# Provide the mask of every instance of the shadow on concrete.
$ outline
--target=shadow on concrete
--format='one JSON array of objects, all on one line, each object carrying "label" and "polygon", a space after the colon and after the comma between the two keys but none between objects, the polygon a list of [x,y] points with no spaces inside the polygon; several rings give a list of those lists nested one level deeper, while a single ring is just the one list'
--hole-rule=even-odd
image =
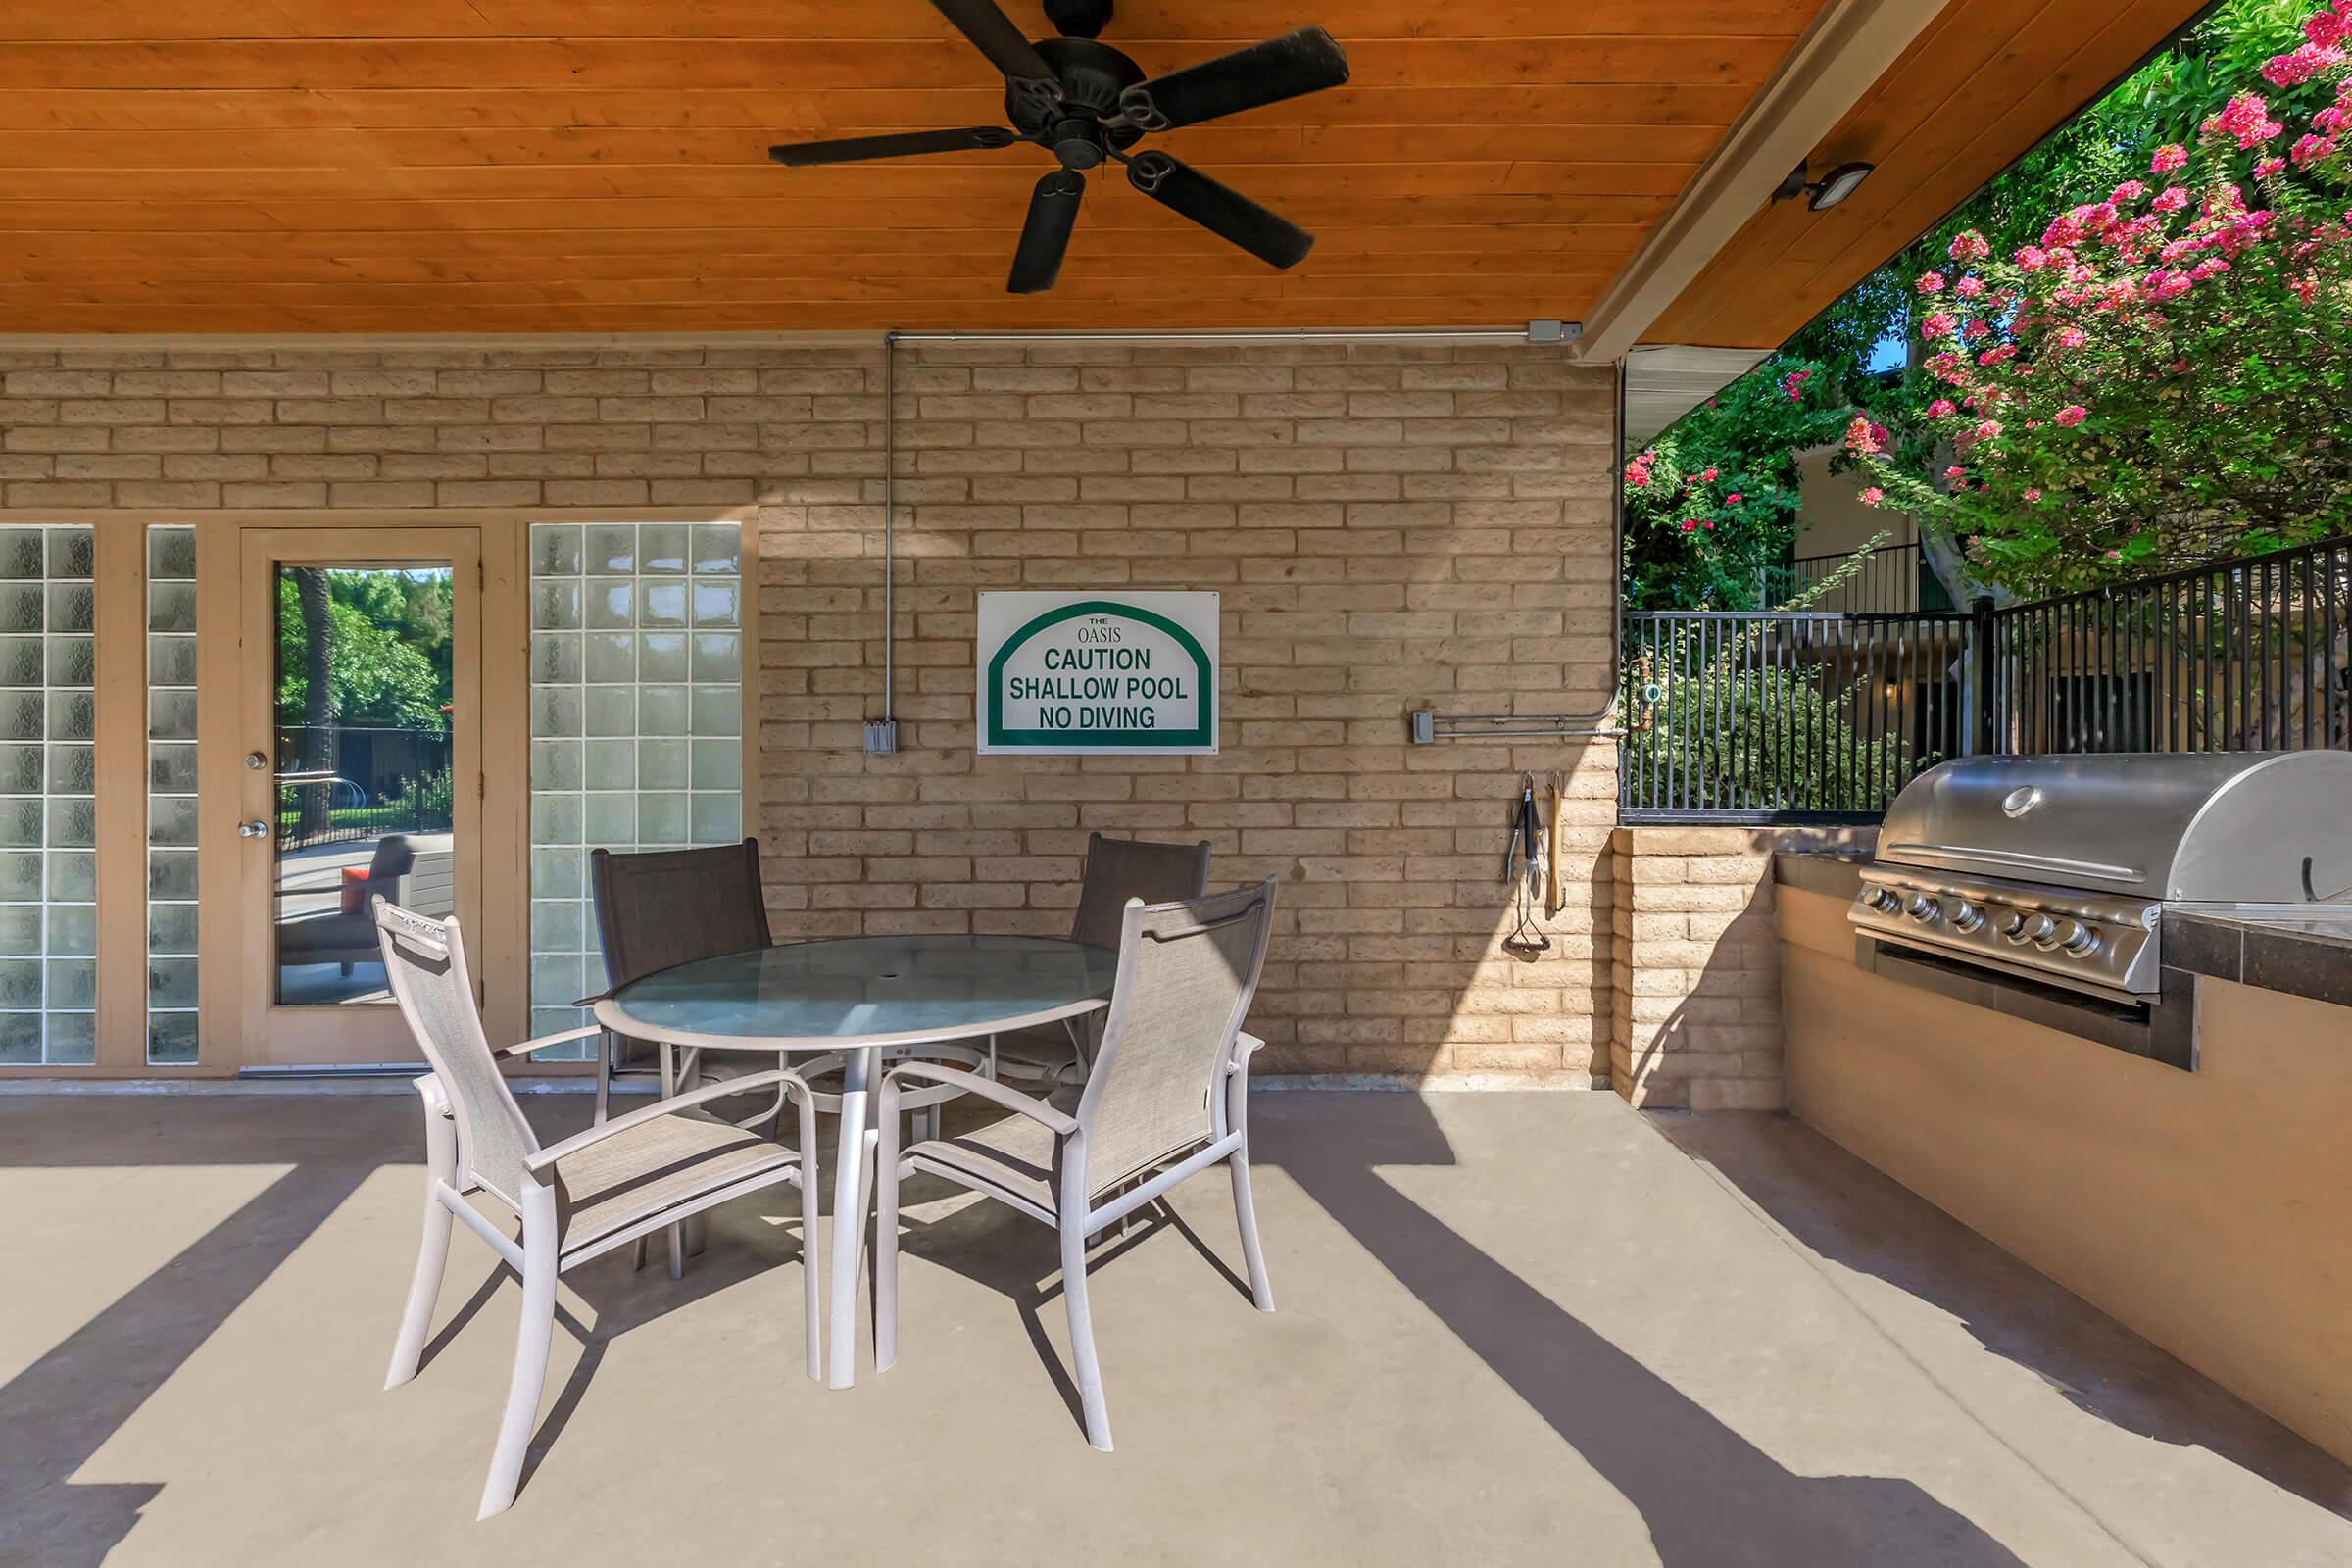
[{"label": "shadow on concrete", "polygon": [[0,1388],[0,1562],[38,1564],[42,1568],[95,1568],[121,1541],[161,1487],[147,1484],[70,1484],[70,1479],[370,1173],[370,1162],[303,1163],[288,1171]]},{"label": "shadow on concrete", "polygon": [[[1968,1519],[1907,1480],[1851,1476],[1810,1477],[1792,1473],[1440,1220],[1379,1175],[1382,1165],[1452,1165],[1454,1152],[1420,1096],[1381,1094],[1284,1098],[1252,1112],[1255,1164],[1284,1171],[1642,1514],[1665,1568],[2024,1568],[2019,1558]],[[994,1202],[976,1202],[920,1225],[909,1221],[905,1251],[996,1290],[1014,1301],[1041,1361],[1082,1432],[1077,1393],[1041,1324],[1040,1311],[1059,1294],[1053,1230]],[[1122,1253],[1170,1232],[1183,1236],[1246,1300],[1249,1289],[1205,1240],[1162,1204],[1132,1230],[1094,1249],[1090,1268],[1110,1268]],[[1301,1132],[1300,1121],[1345,1113],[1346,1130]],[[1277,1251],[1274,1283],[1278,1300],[1285,1290]],[[1562,1544],[1562,1562],[1576,1561],[1572,1544]]]},{"label": "shadow on concrete", "polygon": [[[414,1096],[382,1097],[307,1096],[270,1102],[288,1111],[285,1137],[238,1144],[207,1129],[191,1101],[177,1097],[94,1097],[74,1102],[89,1164],[219,1166],[290,1163],[292,1167],[0,1388],[0,1563],[55,1568],[97,1568],[135,1525],[160,1484],[77,1484],[71,1479],[379,1167],[398,1164],[422,1181],[422,1142]],[[799,1261],[798,1230],[742,1223],[673,1281],[660,1264],[632,1273],[625,1249],[564,1275],[563,1287],[594,1310],[591,1328],[559,1300],[557,1323],[583,1343],[582,1355],[542,1419],[526,1458],[523,1486],[576,1410],[613,1339],[748,1278]],[[417,1382],[430,1378],[433,1362],[516,1275],[461,1226],[451,1248],[451,1276],[484,1268],[482,1283],[428,1342]],[[42,1114],[42,1099],[0,1101],[0,1163],[56,1166],[76,1163],[73,1148],[32,1137],[28,1119]],[[531,1121],[551,1141],[587,1123],[588,1096],[531,1097],[522,1102]],[[381,1320],[353,1325],[355,1334],[378,1334],[388,1354],[402,1306],[397,1289],[385,1298]],[[488,1462],[496,1428],[449,1433],[454,1451]],[[404,1227],[387,1261],[387,1278],[405,1279],[416,1237]],[[351,1150],[401,1149],[408,1143],[414,1157],[353,1157]],[[511,1322],[476,1328],[512,1340]]]},{"label": "shadow on concrete", "polygon": [[1453,1151],[1419,1096],[1394,1095],[1350,1100],[1347,1139],[1285,1137],[1286,1113],[1258,1117],[1253,1127],[1262,1163],[1282,1168],[1643,1516],[1664,1568],[2021,1568],[2021,1560],[1977,1525],[1905,1479],[1795,1475],[1412,1200],[1380,1175],[1378,1166],[1454,1164]]},{"label": "shadow on concrete", "polygon": [[2077,1407],[2134,1435],[2167,1444],[2202,1447],[2317,1506],[2352,1520],[2352,1469],[1804,1124],[1781,1115],[1666,1116],[1653,1122],[1682,1152],[1712,1171],[1812,1252],[1834,1264],[1876,1278],[1956,1318],[1984,1349],[2029,1369]]}]

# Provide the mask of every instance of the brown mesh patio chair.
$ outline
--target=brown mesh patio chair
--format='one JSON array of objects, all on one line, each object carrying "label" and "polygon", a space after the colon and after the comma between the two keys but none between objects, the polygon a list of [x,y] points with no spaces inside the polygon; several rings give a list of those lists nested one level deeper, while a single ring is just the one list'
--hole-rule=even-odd
[{"label": "brown mesh patio chair", "polygon": [[[734,846],[618,854],[598,848],[590,855],[590,877],[608,994],[647,975],[690,961],[772,946],[756,837]],[[600,1048],[596,1093],[596,1119],[605,1120],[614,1080],[625,1077],[660,1077],[658,1047],[605,1030]],[[679,1084],[738,1078],[776,1064],[773,1053],[689,1052],[680,1066]],[[781,1095],[741,1125],[754,1126],[773,1120],[782,1110]]]},{"label": "brown mesh patio chair", "polygon": [[[808,1088],[793,1071],[776,1069],[664,1100],[544,1147],[526,1122],[499,1068],[499,1060],[583,1038],[594,1029],[576,1029],[493,1051],[483,1033],[457,921],[431,919],[378,900],[373,912],[390,988],[432,1071],[416,1082],[424,1102],[428,1168],[421,1243],[385,1387],[397,1387],[416,1376],[444,1272],[453,1218],[480,1236],[522,1279],[522,1305],[511,1384],[478,1517],[499,1513],[513,1503],[541,1396],[553,1326],[559,1273],[728,1200],[785,1182],[800,1185],[806,1364],[811,1378],[821,1371],[814,1111]],[[702,1112],[704,1102],[753,1089],[780,1093],[799,1104],[799,1152]],[[467,1200],[478,1191],[520,1218],[520,1239],[511,1238]]]},{"label": "brown mesh patio chair", "polygon": [[[1246,1109],[1249,1058],[1262,1043],[1240,1030],[1264,962],[1275,885],[1269,882],[1190,902],[1124,906],[1115,985],[1095,1064],[1073,1113],[971,1073],[930,1063],[903,1064],[886,1075],[880,1094],[875,1301],[876,1366],[885,1370],[897,1359],[898,1182],[916,1169],[945,1178],[1056,1228],[1060,1237],[1062,1290],[1089,1442],[1106,1452],[1111,1441],[1088,1310],[1086,1256],[1088,1239],[1218,1162],[1230,1165],[1237,1219],[1255,1305],[1274,1310],[1250,1193]],[[908,1083],[951,1084],[1012,1113],[967,1133],[897,1149],[896,1096]]]},{"label": "brown mesh patio chair", "polygon": [[[1105,949],[1118,948],[1125,906],[1131,899],[1152,905],[1198,899],[1206,892],[1210,858],[1210,843],[1179,844],[1106,838],[1094,832],[1089,839],[1079,901],[1072,918],[1070,940]],[[1102,1015],[1099,1010],[1055,1027],[998,1036],[994,1042],[995,1076],[1035,1082],[1049,1089],[1084,1075]]]}]

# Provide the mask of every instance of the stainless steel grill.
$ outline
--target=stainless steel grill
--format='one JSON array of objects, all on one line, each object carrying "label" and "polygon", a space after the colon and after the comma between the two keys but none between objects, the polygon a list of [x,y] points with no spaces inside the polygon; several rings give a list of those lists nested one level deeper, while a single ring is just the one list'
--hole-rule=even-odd
[{"label": "stainless steel grill", "polygon": [[2128,1005],[2154,1003],[2161,990],[2160,917],[2165,909],[2352,911],[2352,752],[2310,751],[2289,753],[2086,755],[1967,758],[1934,767],[1904,788],[1889,809],[1849,917],[1865,947],[1920,954]]}]

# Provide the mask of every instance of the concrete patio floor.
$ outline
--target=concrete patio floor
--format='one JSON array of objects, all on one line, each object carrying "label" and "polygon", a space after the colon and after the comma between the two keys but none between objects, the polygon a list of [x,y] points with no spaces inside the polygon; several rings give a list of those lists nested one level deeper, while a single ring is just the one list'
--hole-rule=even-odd
[{"label": "concrete patio floor", "polygon": [[[609,1257],[568,1276],[533,1466],[510,1514],[472,1522],[511,1355],[517,1291],[461,1230],[424,1372],[396,1392],[379,1388],[416,1241],[421,1155],[416,1109],[398,1096],[0,1096],[0,1201],[9,1247],[0,1329],[0,1563],[42,1565],[787,1562],[1253,1564],[1891,1565],[2310,1565],[2352,1563],[2352,1473],[1792,1121],[1774,1116],[1645,1117],[1610,1095],[1260,1094],[1253,1102],[1261,1217],[1280,1312],[1250,1309],[1221,1177],[1192,1182],[1165,1218],[1102,1249],[1092,1294],[1118,1451],[1090,1451],[1071,1411],[1052,1234],[1003,1208],[932,1196],[911,1209],[901,1364],[838,1393],[804,1378],[794,1200],[781,1188],[722,1209],[684,1282]],[[525,1097],[551,1135],[585,1120],[586,1096]]]}]

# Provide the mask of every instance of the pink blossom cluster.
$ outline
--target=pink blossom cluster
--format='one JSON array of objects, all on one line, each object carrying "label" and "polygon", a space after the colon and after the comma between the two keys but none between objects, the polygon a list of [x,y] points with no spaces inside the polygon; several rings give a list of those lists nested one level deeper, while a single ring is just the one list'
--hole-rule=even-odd
[{"label": "pink blossom cluster", "polygon": [[2226,135],[2234,138],[2241,150],[2250,149],[2281,134],[2285,127],[2269,117],[2268,105],[2260,95],[2242,91],[2233,97],[2224,109],[2205,121],[2201,128],[2207,135]]},{"label": "pink blossom cluster", "polygon": [[2274,57],[2262,67],[2262,76],[2273,85],[2281,88],[2296,86],[2344,64],[2348,57],[2340,43],[2321,44],[2307,41],[2292,52]]},{"label": "pink blossom cluster", "polygon": [[1790,401],[1800,401],[1803,385],[1811,376],[1811,370],[1799,369],[1790,372],[1782,379],[1781,386],[1782,390]]},{"label": "pink blossom cluster", "polygon": [[2339,68],[2347,62],[2346,44],[2352,41],[2352,0],[2335,0],[2334,4],[2312,15],[2303,22],[2304,43],[2293,51],[2270,59],[2262,69],[2263,77],[2277,87],[2292,87]]},{"label": "pink blossom cluster", "polygon": [[1891,442],[1891,435],[1886,427],[1873,421],[1866,416],[1857,416],[1850,423],[1846,432],[1845,441],[1848,451],[1857,456],[1869,456],[1884,452]]}]

